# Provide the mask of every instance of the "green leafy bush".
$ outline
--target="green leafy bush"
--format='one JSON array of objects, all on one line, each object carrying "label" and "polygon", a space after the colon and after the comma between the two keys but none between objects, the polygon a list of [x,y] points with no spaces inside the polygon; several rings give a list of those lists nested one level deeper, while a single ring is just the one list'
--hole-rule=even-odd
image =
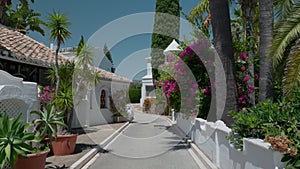
[{"label": "green leafy bush", "polygon": [[0,116],[0,166],[2,169],[7,161],[13,169],[15,163],[17,160],[19,155],[24,157],[28,157],[25,155],[34,151],[33,147],[32,147],[27,143],[35,139],[34,134],[35,133],[29,132],[27,130],[30,125],[28,124],[24,125],[24,123],[21,115],[18,116],[18,118],[9,118],[7,113],[6,113],[2,116]]},{"label": "green leafy bush", "polygon": [[[287,162],[287,166],[292,167],[300,167],[300,154],[299,156],[300,148],[300,115],[299,111],[300,105],[300,94],[299,89],[293,93],[291,97],[287,99],[283,98],[276,103],[272,101],[260,102],[256,107],[243,110],[239,112],[229,112],[234,117],[235,121],[232,127],[232,131],[228,139],[238,148],[242,148],[243,144],[242,138],[258,138],[262,139],[269,138],[276,138],[280,137],[282,141],[286,139],[289,141],[289,144],[283,144],[280,146],[285,146],[286,150],[280,152],[286,153],[281,161]],[[284,147],[277,147],[275,143],[270,142],[273,148],[280,151]],[[266,139],[267,141],[271,139]]]},{"label": "green leafy bush", "polygon": [[133,103],[139,103],[140,102],[141,94],[141,89],[139,88],[130,88],[129,90],[129,94],[130,102]]}]

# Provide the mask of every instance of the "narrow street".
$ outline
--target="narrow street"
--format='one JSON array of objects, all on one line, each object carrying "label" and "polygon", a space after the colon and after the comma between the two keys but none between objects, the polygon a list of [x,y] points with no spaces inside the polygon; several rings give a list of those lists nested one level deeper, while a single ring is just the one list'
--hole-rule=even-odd
[{"label": "narrow street", "polygon": [[106,169],[198,169],[198,166],[187,150],[187,146],[183,140],[174,133],[174,129],[166,118],[164,117],[156,115],[135,113],[135,120],[114,140],[105,148],[108,152],[100,154],[94,162],[88,169],[97,169],[101,168]]}]

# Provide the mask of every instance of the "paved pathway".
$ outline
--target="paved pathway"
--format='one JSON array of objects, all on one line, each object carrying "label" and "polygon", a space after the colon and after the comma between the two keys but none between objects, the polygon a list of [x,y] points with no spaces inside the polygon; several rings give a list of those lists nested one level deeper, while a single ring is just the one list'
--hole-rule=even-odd
[{"label": "paved pathway", "polygon": [[70,155],[60,156],[51,156],[47,157],[47,162],[46,169],[58,169],[56,168],[62,169],[64,165],[66,169],[67,168],[69,167],[75,162],[91,150],[91,149],[104,140],[110,135],[123,125],[125,123],[117,123],[113,124],[107,124],[96,126],[75,130],[75,132],[79,134],[77,139],[75,151],[74,153]]},{"label": "paved pathway", "polygon": [[174,130],[165,118],[157,115],[135,113],[135,119],[133,123],[129,125],[127,129],[107,146],[106,148],[109,152],[100,155],[96,160],[88,169],[97,169],[101,168],[106,169],[197,169],[199,168],[192,157],[187,150],[186,144],[173,132]]}]

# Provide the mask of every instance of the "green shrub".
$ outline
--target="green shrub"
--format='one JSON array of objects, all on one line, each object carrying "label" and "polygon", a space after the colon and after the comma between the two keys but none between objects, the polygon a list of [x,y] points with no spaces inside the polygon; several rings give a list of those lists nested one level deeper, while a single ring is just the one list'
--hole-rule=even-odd
[{"label": "green shrub", "polygon": [[130,102],[133,103],[139,103],[140,102],[141,94],[141,89],[139,88],[130,88],[129,90],[129,94]]},{"label": "green shrub", "polygon": [[[287,162],[287,167],[293,168],[294,167],[300,167],[300,154],[299,156],[300,148],[300,115],[299,111],[300,105],[300,93],[297,89],[292,95],[289,99],[283,98],[276,103],[272,101],[261,102],[254,108],[249,108],[245,110],[238,112],[229,112],[234,117],[235,121],[232,127],[232,131],[228,139],[238,148],[242,148],[243,144],[242,138],[256,138],[265,139],[271,143],[273,148],[282,152],[286,153],[282,161]],[[284,140],[288,140],[286,144],[281,144],[281,147],[276,146],[276,142],[270,142],[270,137],[272,141],[272,139],[276,138],[282,141]],[[285,149],[287,151],[282,151]]]}]

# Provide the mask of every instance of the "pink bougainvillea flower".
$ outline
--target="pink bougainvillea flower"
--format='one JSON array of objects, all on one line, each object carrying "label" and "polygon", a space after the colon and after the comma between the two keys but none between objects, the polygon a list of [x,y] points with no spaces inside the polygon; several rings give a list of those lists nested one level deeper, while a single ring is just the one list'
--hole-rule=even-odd
[{"label": "pink bougainvillea flower", "polygon": [[193,88],[188,89],[190,90],[190,92],[192,95],[193,97],[195,95],[195,91],[197,91]]},{"label": "pink bougainvillea flower", "polygon": [[249,89],[254,90],[255,86],[251,85],[249,88]]},{"label": "pink bougainvillea flower", "polygon": [[173,62],[174,60],[174,56],[171,56],[168,58],[168,62]]},{"label": "pink bougainvillea flower", "polygon": [[248,58],[246,53],[244,52],[242,52],[241,57],[240,55],[241,59],[247,60]]},{"label": "pink bougainvillea flower", "polygon": [[240,97],[239,98],[239,102],[243,102],[244,98],[242,96]]},{"label": "pink bougainvillea flower", "polygon": [[178,57],[182,58],[187,55],[186,51],[184,51],[178,55],[180,56]]},{"label": "pink bougainvillea flower", "polygon": [[237,89],[239,94],[242,94],[243,92],[241,88],[239,88]]},{"label": "pink bougainvillea flower", "polygon": [[249,75],[246,75],[244,78],[244,82],[247,82],[249,79]]},{"label": "pink bougainvillea flower", "polygon": [[254,92],[255,87],[252,85],[249,87],[249,92],[250,94]]},{"label": "pink bougainvillea flower", "polygon": [[209,89],[203,89],[202,92],[206,95],[210,94],[211,90]]},{"label": "pink bougainvillea flower", "polygon": [[202,49],[202,46],[198,43],[192,43],[190,46],[190,47],[193,51],[197,53],[198,52]]},{"label": "pink bougainvillea flower", "polygon": [[190,55],[194,54],[194,51],[193,50],[189,45],[185,50],[188,55]]},{"label": "pink bougainvillea flower", "polygon": [[174,69],[177,70],[179,70],[181,67],[181,63],[180,62],[176,62],[174,65]]},{"label": "pink bougainvillea flower", "polygon": [[198,88],[199,86],[196,82],[193,86],[194,88]]},{"label": "pink bougainvillea flower", "polygon": [[196,117],[196,113],[194,111],[191,113],[191,117],[194,118]]},{"label": "pink bougainvillea flower", "polygon": [[187,102],[190,106],[192,103],[192,99],[191,98],[187,98]]},{"label": "pink bougainvillea flower", "polygon": [[171,82],[168,90],[169,93],[173,92],[175,88],[176,84],[175,82]]},{"label": "pink bougainvillea flower", "polygon": [[259,78],[258,74],[254,74],[255,78],[258,79]]},{"label": "pink bougainvillea flower", "polygon": [[244,66],[242,66],[241,69],[242,71],[246,71],[246,67]]}]

